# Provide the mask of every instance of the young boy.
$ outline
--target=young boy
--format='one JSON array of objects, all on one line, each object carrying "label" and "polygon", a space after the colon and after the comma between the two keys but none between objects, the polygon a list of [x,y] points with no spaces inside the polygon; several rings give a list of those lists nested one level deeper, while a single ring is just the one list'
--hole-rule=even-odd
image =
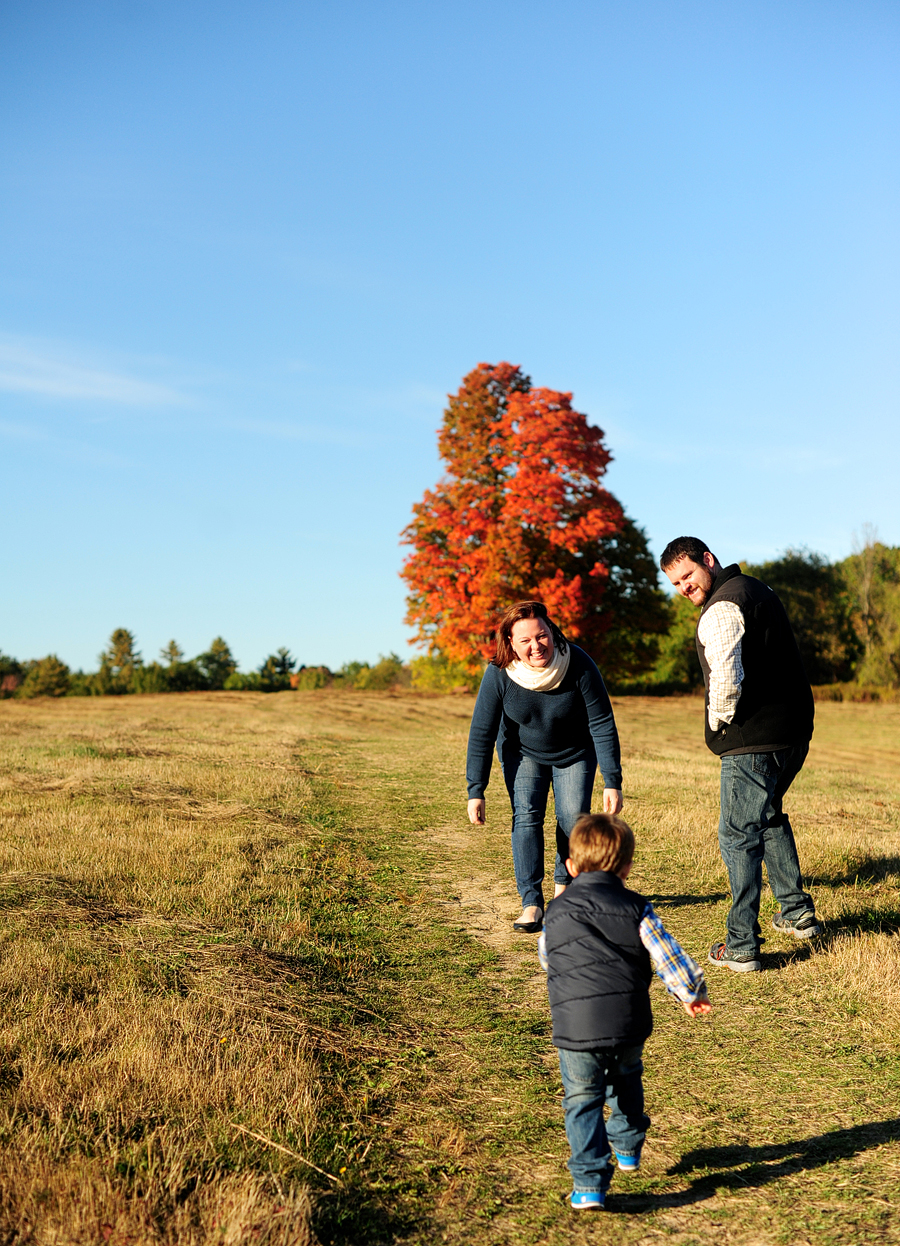
[{"label": "young boy", "polygon": [[[572,1152],[568,1164],[575,1185],[569,1200],[573,1209],[602,1209],[612,1176],[610,1144],[622,1172],[636,1172],[649,1119],[644,1112],[642,1049],[653,1028],[648,986],[652,979],[651,962],[668,989],[692,1017],[710,1011],[702,970],[667,932],[649,902],[623,885],[630,871],[634,853],[634,834],[621,818],[603,814],[585,814],[579,819],[570,835],[567,868],[574,880],[548,908],[539,945],[540,962],[547,973],[553,1025],[553,1043],[558,1049],[563,1086],[566,1135]],[[604,1103],[611,1109],[604,1125]]]}]

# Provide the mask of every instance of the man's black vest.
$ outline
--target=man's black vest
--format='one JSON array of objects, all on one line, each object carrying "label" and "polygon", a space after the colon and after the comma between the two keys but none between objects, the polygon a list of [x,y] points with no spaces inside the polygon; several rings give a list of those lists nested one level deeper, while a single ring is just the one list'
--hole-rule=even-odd
[{"label": "man's black vest", "polygon": [[617,876],[603,871],[579,874],[560,897],[549,904],[545,919],[545,945],[549,964],[548,987],[552,1016],[554,1046],[572,1050],[588,1050],[643,1042],[652,1032],[652,1017],[648,990],[652,975],[651,961],[639,938],[639,927],[646,902],[643,897],[627,889]]},{"label": "man's black vest", "polygon": [[701,618],[716,602],[733,601],[742,611],[745,627],[741,643],[741,658],[744,674],[740,695],[733,721],[714,732],[709,725],[709,666],[698,636],[697,647],[706,687],[705,728],[707,745],[716,755],[768,752],[808,741],[813,732],[814,705],[810,686],[788,618],[777,594],[758,579],[741,574],[739,566],[733,563],[718,574],[701,614]]}]

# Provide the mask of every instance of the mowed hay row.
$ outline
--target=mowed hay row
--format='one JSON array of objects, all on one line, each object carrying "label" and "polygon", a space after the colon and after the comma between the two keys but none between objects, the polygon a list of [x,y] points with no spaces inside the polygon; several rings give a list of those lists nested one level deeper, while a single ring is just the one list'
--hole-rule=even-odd
[{"label": "mowed hay row", "polygon": [[213,1181],[200,1179],[192,1159],[184,1156],[177,1141],[172,1146],[159,1134],[147,1149],[152,1158],[147,1177],[136,1191],[133,1183],[117,1177],[105,1158],[52,1162],[42,1153],[19,1147],[6,1158],[0,1180],[0,1197],[4,1202],[5,1241],[31,1241],[61,1246],[93,1246],[97,1242],[117,1246],[131,1246],[135,1243],[177,1243],[181,1246],[203,1246],[211,1241],[232,1246],[251,1241],[273,1246],[306,1246],[315,1241],[310,1229],[310,1201],[305,1189],[281,1188],[280,1183],[255,1174],[225,1174]]},{"label": "mowed hay row", "polygon": [[[235,1231],[260,1227],[246,1216],[276,1216],[279,1208],[308,1206],[306,1188],[296,1177],[277,1184],[258,1173],[239,1173],[248,1141],[236,1126],[285,1140],[306,1152],[316,1128],[320,1072],[315,1039],[287,1012],[281,1024],[260,1013],[272,1012],[234,979],[215,990],[193,985],[184,971],[179,981],[165,981],[172,961],[124,954],[71,934],[46,944],[22,940],[3,956],[0,994],[4,1000],[4,1023],[0,1029],[3,1101],[0,1111],[0,1204],[9,1230],[40,1223],[46,1240],[92,1241],[89,1209],[95,1206],[111,1228],[127,1237],[140,1222],[167,1226],[160,1240],[204,1240],[213,1212],[220,1226],[209,1240],[219,1240],[224,1214],[233,1217]],[[61,1215],[71,1201],[79,1210],[80,1231],[67,1238],[62,1224],[51,1234],[54,1205]],[[21,1171],[35,1166],[40,1177],[22,1182]],[[278,1232],[270,1240],[298,1240]]]},{"label": "mowed hay row", "polygon": [[297,733],[252,698],[233,707],[198,698],[144,698],[126,703],[67,702],[29,706],[0,704],[0,999],[0,1241],[304,1242],[311,1239],[308,1178],[315,1179],[324,1061],[337,1068],[361,1039],[333,1018],[321,989],[323,976],[355,960],[310,927],[310,878],[327,878],[310,782],[296,758]]}]

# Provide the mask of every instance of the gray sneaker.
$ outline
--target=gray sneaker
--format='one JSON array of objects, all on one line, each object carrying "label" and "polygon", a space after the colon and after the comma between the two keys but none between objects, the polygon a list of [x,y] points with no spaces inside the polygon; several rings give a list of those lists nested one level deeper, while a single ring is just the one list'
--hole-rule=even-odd
[{"label": "gray sneaker", "polygon": [[725,943],[717,943],[712,945],[708,957],[710,963],[730,969],[737,972],[761,971],[761,962],[756,954],[738,954],[728,953]]},{"label": "gray sneaker", "polygon": [[821,929],[814,911],[809,911],[796,920],[791,921],[783,917],[780,911],[775,913],[772,923],[774,928],[778,931],[791,934],[800,939],[808,939],[820,935]]}]

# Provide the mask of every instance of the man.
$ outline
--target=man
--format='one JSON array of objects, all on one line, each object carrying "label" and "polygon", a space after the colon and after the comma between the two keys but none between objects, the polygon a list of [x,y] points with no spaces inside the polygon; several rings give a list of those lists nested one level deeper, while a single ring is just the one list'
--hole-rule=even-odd
[{"label": "man", "polygon": [[709,961],[741,973],[761,969],[759,912],[763,861],[780,910],[773,919],[774,928],[805,940],[820,933],[811,897],[803,891],[799,861],[790,822],[782,807],[783,798],[806,758],[813,727],[814,708],[811,690],[788,618],[777,595],[759,580],[742,574],[737,563],[723,568],[702,540],[682,536],[669,543],[661,557],[661,567],[678,592],[701,609],[697,632],[697,648],[706,687],[706,743],[721,759],[720,849],[729,877],[732,905],[726,921],[726,942],[712,945]]}]

